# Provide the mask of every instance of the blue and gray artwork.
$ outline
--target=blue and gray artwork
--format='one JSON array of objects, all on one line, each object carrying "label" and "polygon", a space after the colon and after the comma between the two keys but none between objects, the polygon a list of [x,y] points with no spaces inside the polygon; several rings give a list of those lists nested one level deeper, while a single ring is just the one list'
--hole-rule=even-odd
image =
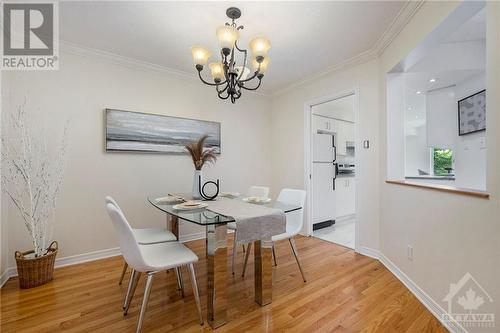
[{"label": "blue and gray artwork", "polygon": [[195,141],[205,134],[209,136],[205,143],[205,147],[210,148],[214,148],[216,153],[220,154],[220,123],[190,119],[133,112],[110,109],[106,109],[106,151],[131,151],[146,152],[169,153],[186,153],[184,146],[187,144]]},{"label": "blue and gray artwork", "polygon": [[458,105],[459,109],[459,116],[460,122],[459,131],[459,135],[461,135],[486,129],[486,91],[481,92],[460,101]]}]

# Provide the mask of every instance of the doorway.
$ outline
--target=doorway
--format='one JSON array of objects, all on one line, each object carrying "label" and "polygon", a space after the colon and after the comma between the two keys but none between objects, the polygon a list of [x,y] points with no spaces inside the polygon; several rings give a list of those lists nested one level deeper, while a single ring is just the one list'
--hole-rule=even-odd
[{"label": "doorway", "polygon": [[320,239],[353,249],[356,249],[356,233],[357,229],[356,216],[356,133],[357,109],[357,96],[355,92],[350,92],[339,96],[310,103],[306,108],[309,124],[310,151],[306,158],[309,172],[309,212],[308,216],[309,234]]}]

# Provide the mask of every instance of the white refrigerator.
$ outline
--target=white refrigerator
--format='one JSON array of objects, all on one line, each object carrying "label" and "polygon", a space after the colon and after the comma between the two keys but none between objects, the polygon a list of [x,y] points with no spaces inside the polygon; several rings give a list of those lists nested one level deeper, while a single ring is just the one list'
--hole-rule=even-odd
[{"label": "white refrigerator", "polygon": [[333,223],[336,217],[336,208],[335,181],[338,171],[336,160],[336,133],[319,131],[313,135],[313,170],[312,174],[313,190],[313,224],[328,222]]}]

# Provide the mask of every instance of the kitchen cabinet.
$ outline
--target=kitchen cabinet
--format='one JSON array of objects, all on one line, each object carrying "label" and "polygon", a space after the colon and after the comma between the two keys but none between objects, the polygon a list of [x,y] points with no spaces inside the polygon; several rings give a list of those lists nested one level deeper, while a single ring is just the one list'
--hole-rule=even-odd
[{"label": "kitchen cabinet", "polygon": [[337,154],[344,156],[348,154],[347,150],[350,145],[354,142],[354,124],[350,122],[340,121],[336,121],[334,124],[334,130],[337,134]]},{"label": "kitchen cabinet", "polygon": [[355,177],[337,177],[336,182],[335,190],[336,194],[336,218],[342,217],[355,214]]},{"label": "kitchen cabinet", "polygon": [[312,124],[313,132],[316,132],[317,130],[330,131],[334,132],[333,126],[334,120],[326,117],[315,115],[312,116],[313,122]]}]

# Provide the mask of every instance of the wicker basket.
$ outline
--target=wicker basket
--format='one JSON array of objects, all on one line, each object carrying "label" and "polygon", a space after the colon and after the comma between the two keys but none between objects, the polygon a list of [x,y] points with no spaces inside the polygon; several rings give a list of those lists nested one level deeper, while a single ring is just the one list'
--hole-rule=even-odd
[{"label": "wicker basket", "polygon": [[54,240],[47,249],[47,254],[40,257],[28,258],[26,256],[35,252],[33,250],[22,253],[18,251],[15,252],[15,256],[19,280],[20,288],[24,289],[36,287],[45,284],[53,279],[54,266],[55,260],[58,250],[58,243]]}]

